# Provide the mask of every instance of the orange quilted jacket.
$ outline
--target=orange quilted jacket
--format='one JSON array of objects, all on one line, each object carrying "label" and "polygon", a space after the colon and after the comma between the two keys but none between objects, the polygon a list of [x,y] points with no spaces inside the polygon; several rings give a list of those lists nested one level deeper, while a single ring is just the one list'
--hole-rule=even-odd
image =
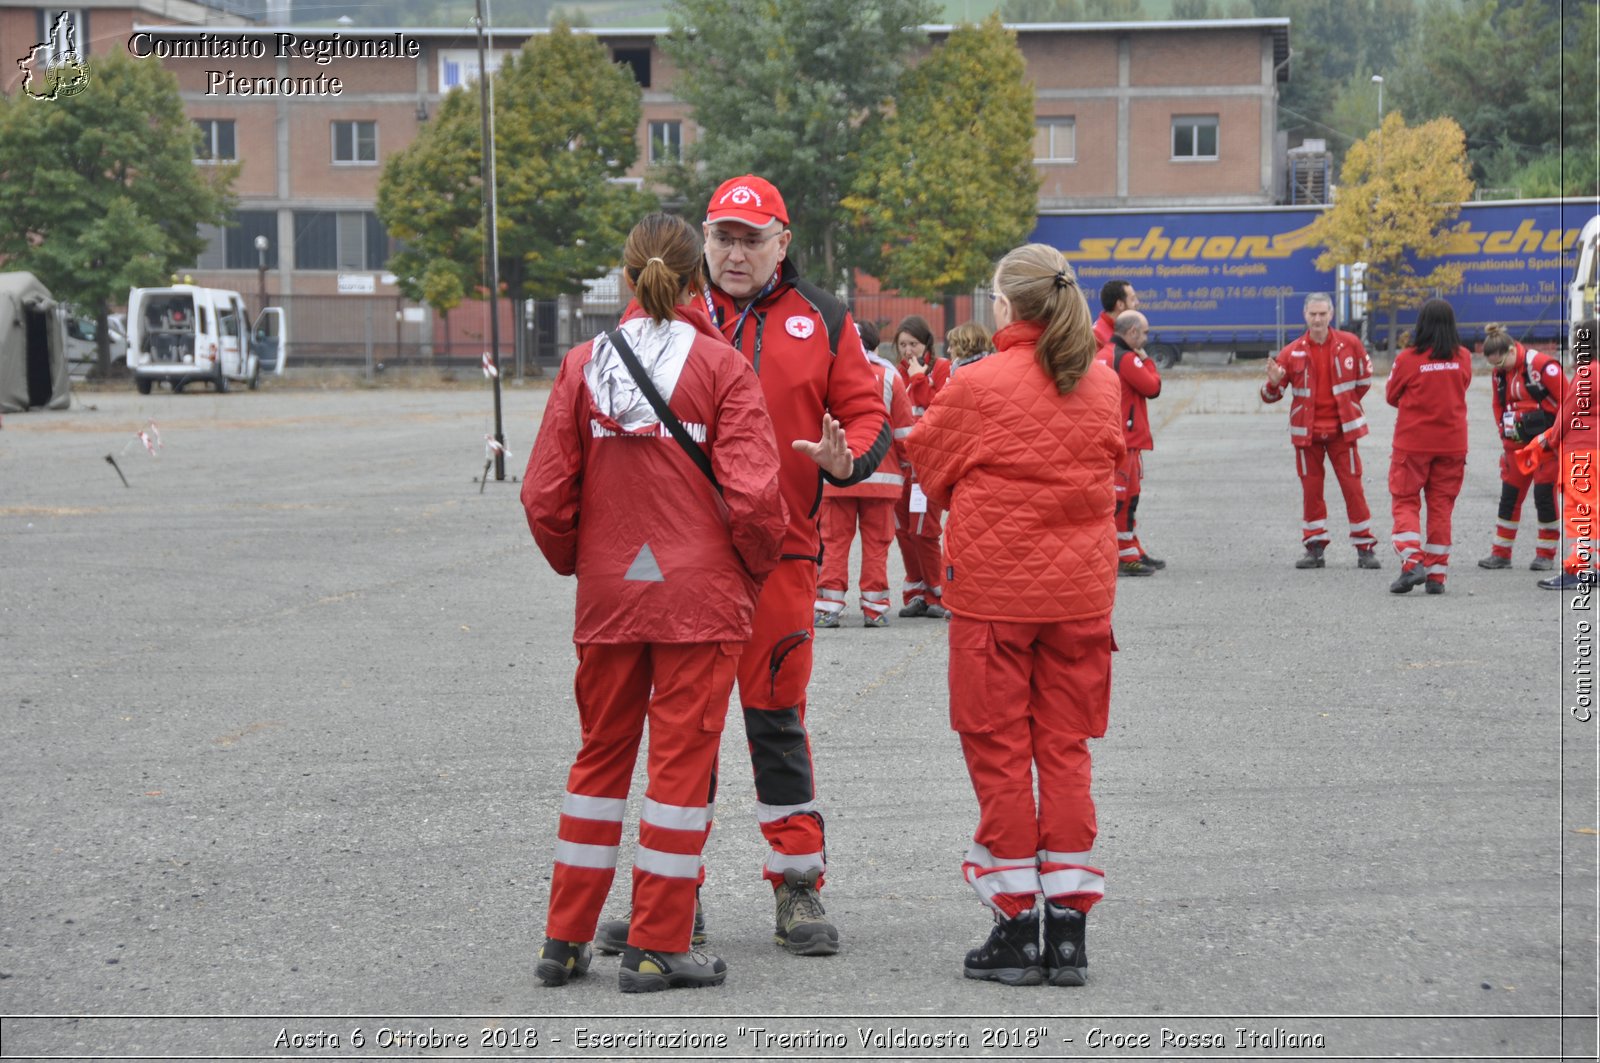
[{"label": "orange quilted jacket", "polygon": [[954,375],[907,440],[911,460],[930,502],[949,509],[945,540],[944,604],[961,617],[984,620],[1045,622],[1103,617],[1113,610],[1117,555],[1114,521],[1114,470],[1126,452],[1119,416],[1120,381],[1108,367],[1095,362],[1069,395],[1060,395],[1035,358],[1035,343],[1042,330],[1037,324],[1020,321],[1000,331],[995,338],[998,353]]}]

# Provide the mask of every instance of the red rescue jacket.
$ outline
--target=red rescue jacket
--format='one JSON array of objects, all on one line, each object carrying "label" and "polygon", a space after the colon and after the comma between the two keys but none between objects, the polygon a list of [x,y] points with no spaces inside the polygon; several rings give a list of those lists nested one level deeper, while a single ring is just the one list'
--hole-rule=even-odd
[{"label": "red rescue jacket", "polygon": [[950,359],[934,357],[930,351],[929,356],[932,360],[925,373],[914,377],[910,374],[905,361],[899,362],[898,371],[908,391],[914,418],[920,419],[931,405],[934,398],[948,383],[952,369]]},{"label": "red rescue jacket", "polygon": [[1471,379],[1471,352],[1460,347],[1452,359],[1434,360],[1413,348],[1407,348],[1397,355],[1386,385],[1386,401],[1397,409],[1393,450],[1432,455],[1465,455],[1468,450],[1468,427],[1465,395]]},{"label": "red rescue jacket", "polygon": [[[783,549],[783,557],[821,560],[818,515],[825,480],[843,486],[859,482],[877,470],[893,441],[881,395],[849,314],[835,297],[800,278],[792,263],[784,260],[774,290],[757,299],[744,314],[731,297],[712,286],[707,294],[719,328],[755,369],[772,420],[781,467],[780,484],[789,515]],[[820,438],[824,411],[842,423],[850,451],[856,457],[851,475],[840,480],[827,476],[810,457],[792,448],[795,440],[815,441]]]},{"label": "red rescue jacket", "polygon": [[[1342,437],[1349,442],[1368,435],[1369,429],[1360,403],[1372,383],[1371,359],[1358,337],[1350,333],[1330,328],[1327,344],[1330,348],[1329,361],[1333,372],[1332,391],[1338,413]],[[1288,373],[1283,383],[1276,386],[1263,382],[1259,395],[1265,403],[1275,403],[1282,398],[1287,384],[1292,396],[1289,420],[1291,440],[1296,447],[1309,447],[1314,416],[1314,382],[1308,347],[1311,341],[1308,333],[1289,344],[1274,357]]]},{"label": "red rescue jacket", "polygon": [[1094,324],[1093,329],[1098,346],[1104,346],[1110,343],[1114,334],[1115,324],[1113,316],[1108,312],[1102,311]]},{"label": "red rescue jacket", "polygon": [[[1512,364],[1493,371],[1491,378],[1492,407],[1496,432],[1508,452],[1519,449],[1541,430],[1536,428],[1525,440],[1517,431],[1519,417],[1541,410],[1552,417],[1558,412],[1565,391],[1566,379],[1560,363],[1557,359],[1515,342]],[[1506,416],[1508,412],[1511,416],[1509,426]]]},{"label": "red rescue jacket", "polygon": [[578,576],[575,643],[669,642],[740,642],[749,638],[761,580],[777,565],[787,517],[779,485],[779,458],[761,389],[747,362],[724,341],[699,304],[679,308],[679,319],[658,325],[631,303],[619,328],[673,413],[707,453],[723,492],[721,496],[662,425],[605,336],[573,348],[562,360],[527,467],[521,497],[533,537],[554,570]]},{"label": "red rescue jacket", "polygon": [[915,421],[906,388],[900,376],[888,362],[875,354],[868,352],[867,357],[881,390],[881,395],[886,408],[894,442],[877,469],[865,479],[851,486],[841,487],[828,482],[824,488],[824,497],[843,497],[899,499],[908,478],[909,463],[905,459],[903,441],[910,433]]},{"label": "red rescue jacket", "polygon": [[1105,617],[1113,610],[1117,565],[1113,473],[1127,451],[1118,411],[1120,385],[1109,369],[1095,362],[1069,395],[1060,395],[1037,361],[1034,347],[1043,329],[1035,322],[1018,322],[995,335],[996,354],[962,369],[940,395],[908,439],[908,450],[931,503],[950,509],[945,539],[943,601],[960,617],[996,621],[1060,621]]},{"label": "red rescue jacket", "polygon": [[1570,382],[1553,426],[1539,437],[1547,450],[1570,454],[1578,452],[1594,453],[1597,448],[1597,432],[1596,403],[1600,398],[1595,392],[1595,364],[1592,358],[1578,364]]},{"label": "red rescue jacket", "polygon": [[1159,396],[1161,389],[1160,372],[1154,361],[1145,357],[1138,351],[1126,346],[1120,337],[1113,335],[1112,341],[1098,349],[1096,360],[1112,369],[1121,381],[1120,409],[1127,448],[1131,450],[1153,450],[1153,439],[1148,414],[1148,399]]}]

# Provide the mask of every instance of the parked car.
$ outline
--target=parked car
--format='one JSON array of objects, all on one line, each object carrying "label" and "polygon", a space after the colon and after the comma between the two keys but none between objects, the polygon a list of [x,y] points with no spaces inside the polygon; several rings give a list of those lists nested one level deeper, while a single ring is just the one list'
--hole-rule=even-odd
[{"label": "parked car", "polygon": [[[87,378],[98,364],[98,348],[95,316],[76,313],[71,307],[63,306],[58,309],[64,320],[66,336],[66,355],[70,376],[77,382]],[[119,314],[110,314],[107,321],[107,329],[110,339],[110,364],[113,374],[126,365],[128,344],[123,316]]]}]

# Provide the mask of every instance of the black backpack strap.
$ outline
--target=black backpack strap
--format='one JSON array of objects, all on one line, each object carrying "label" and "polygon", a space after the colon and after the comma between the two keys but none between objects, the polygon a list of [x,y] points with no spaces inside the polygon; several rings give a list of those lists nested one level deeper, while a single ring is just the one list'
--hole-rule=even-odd
[{"label": "black backpack strap", "polygon": [[679,419],[673,414],[619,330],[614,329],[606,331],[606,336],[622,360],[662,424],[721,496],[723,489],[714,474],[709,457],[701,447],[692,439]]},{"label": "black backpack strap", "polygon": [[817,312],[822,319],[827,333],[830,351],[836,355],[847,311],[846,307],[837,297],[802,278],[797,278],[793,283],[793,287]]},{"label": "black backpack strap", "polygon": [[1536,352],[1529,348],[1525,361],[1525,381],[1531,397],[1542,406],[1550,400],[1550,393],[1548,388],[1543,384],[1541,372],[1536,368],[1534,356]]}]

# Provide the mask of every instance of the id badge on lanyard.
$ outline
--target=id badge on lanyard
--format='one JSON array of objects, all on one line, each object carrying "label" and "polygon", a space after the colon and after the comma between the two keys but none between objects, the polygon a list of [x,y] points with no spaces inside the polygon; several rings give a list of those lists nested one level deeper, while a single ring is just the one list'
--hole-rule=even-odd
[{"label": "id badge on lanyard", "polygon": [[[775,272],[766,284],[742,309],[735,323],[730,341],[736,347],[740,347],[741,334],[746,321],[758,302],[773,292],[777,286],[779,274]],[[722,316],[712,297],[708,286],[704,293],[709,315],[718,328],[722,329]],[[758,330],[753,358],[753,369],[759,373],[761,346],[761,335]]]}]

